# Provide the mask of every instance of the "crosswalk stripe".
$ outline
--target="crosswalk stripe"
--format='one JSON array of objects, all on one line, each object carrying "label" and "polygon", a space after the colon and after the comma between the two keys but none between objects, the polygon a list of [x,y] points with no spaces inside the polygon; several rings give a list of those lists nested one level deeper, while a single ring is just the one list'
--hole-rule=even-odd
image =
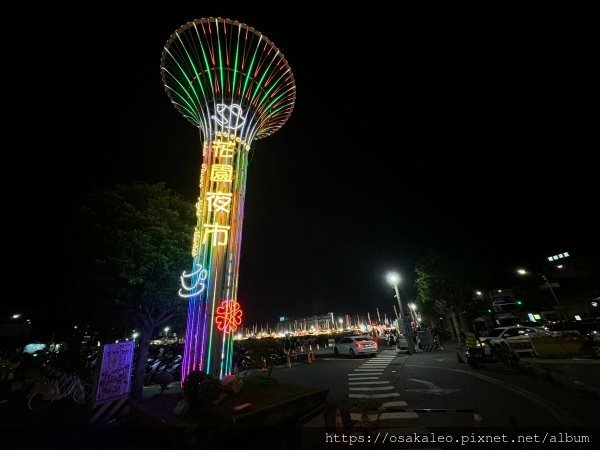
[{"label": "crosswalk stripe", "polygon": [[350,387],[349,390],[352,391],[371,391],[388,390],[392,390],[395,388],[392,386],[386,386],[384,387]]},{"label": "crosswalk stripe", "polygon": [[354,378],[349,378],[348,382],[355,381],[372,380],[379,380],[379,377],[352,377]]},{"label": "crosswalk stripe", "polygon": [[399,393],[395,392],[388,392],[390,393],[369,394],[349,394],[350,399],[351,398],[380,398],[395,397],[399,397],[400,395]]},{"label": "crosswalk stripe", "polygon": [[367,376],[374,375],[378,375],[383,371],[375,370],[370,370],[367,372],[373,372],[372,374],[370,373],[350,373],[346,374],[350,377],[353,376]]},{"label": "crosswalk stripe", "polygon": [[353,380],[351,381],[349,381],[349,385],[366,385],[389,384],[389,381],[369,381],[353,382]]},{"label": "crosswalk stripe", "polygon": [[371,369],[362,368],[358,368],[353,370],[356,372],[376,372],[379,374],[383,373],[384,371],[383,367],[382,369],[377,368]]},{"label": "crosswalk stripe", "polygon": [[381,406],[381,408],[396,407],[403,406],[407,406],[407,403],[404,401],[391,401],[389,402],[384,402]]}]

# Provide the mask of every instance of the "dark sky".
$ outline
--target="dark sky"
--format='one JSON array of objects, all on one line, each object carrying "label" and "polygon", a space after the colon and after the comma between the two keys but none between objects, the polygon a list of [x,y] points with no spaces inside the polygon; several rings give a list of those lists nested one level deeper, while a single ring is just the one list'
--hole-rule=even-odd
[{"label": "dark sky", "polygon": [[297,104],[289,122],[275,135],[255,143],[249,172],[239,298],[245,304],[249,320],[327,312],[362,312],[380,307],[391,309],[392,293],[383,276],[393,268],[404,275],[406,295],[413,296],[414,263],[433,250],[476,264],[483,289],[511,285],[515,266],[542,264],[546,255],[565,250],[586,255],[598,251],[597,104],[597,74],[586,29],[566,32],[555,26],[510,21],[499,25],[435,21],[425,16],[397,19],[386,13],[347,12],[338,17],[298,12],[292,16],[198,9],[188,16],[150,15],[133,18],[102,13],[73,22],[53,19],[37,25],[30,34],[31,43],[12,41],[4,60],[12,62],[5,88],[7,110],[14,112],[14,123],[5,131],[17,145],[5,149],[5,193],[12,215],[8,228],[23,246],[14,259],[18,270],[10,279],[15,301],[40,304],[46,295],[60,297],[69,238],[70,219],[92,187],[135,180],[162,181],[192,201],[197,197],[200,145],[198,132],[172,107],[161,83],[159,63],[163,45],[174,30],[193,18],[220,15],[243,21],[267,35],[286,55],[297,82]]}]

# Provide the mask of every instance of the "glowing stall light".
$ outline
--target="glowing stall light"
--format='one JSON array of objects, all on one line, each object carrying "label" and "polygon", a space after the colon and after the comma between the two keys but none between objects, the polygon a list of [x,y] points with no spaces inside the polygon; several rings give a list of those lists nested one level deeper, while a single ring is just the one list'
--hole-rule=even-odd
[{"label": "glowing stall light", "polygon": [[221,305],[217,309],[216,317],[215,321],[219,331],[229,334],[235,332],[242,322],[242,310],[238,302],[234,300],[221,301]]},{"label": "glowing stall light", "polygon": [[196,206],[196,222],[191,247],[192,269],[182,274],[179,295],[188,300],[188,313],[182,371],[182,381],[190,372],[199,370],[220,378],[232,372],[233,335],[242,322],[242,307],[236,300],[237,294],[249,151],[253,141],[269,136],[282,127],[292,113],[296,94],[293,74],[281,51],[261,33],[239,22],[221,18],[206,18],[188,22],[177,30],[166,43],[161,60],[161,72],[166,92],[176,109],[199,130],[202,141],[202,158],[199,183],[200,193]]}]

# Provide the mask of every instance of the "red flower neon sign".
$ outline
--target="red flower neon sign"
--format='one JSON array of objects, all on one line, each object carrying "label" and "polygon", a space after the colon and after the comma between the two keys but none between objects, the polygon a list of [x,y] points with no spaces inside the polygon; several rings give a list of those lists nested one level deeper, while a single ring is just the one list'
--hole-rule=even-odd
[{"label": "red flower neon sign", "polygon": [[216,314],[216,321],[219,331],[223,331],[226,333],[231,333],[235,332],[242,321],[242,310],[239,303],[235,300],[224,300],[217,309]]}]

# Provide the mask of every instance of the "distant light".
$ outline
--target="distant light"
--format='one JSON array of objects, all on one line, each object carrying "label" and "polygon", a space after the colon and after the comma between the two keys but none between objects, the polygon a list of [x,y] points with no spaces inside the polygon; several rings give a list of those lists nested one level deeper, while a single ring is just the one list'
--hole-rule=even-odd
[{"label": "distant light", "polygon": [[487,312],[490,313],[493,311],[490,309],[488,309]]},{"label": "distant light", "polygon": [[482,294],[482,292],[480,291],[476,291],[476,295],[481,296]]},{"label": "distant light", "polygon": [[409,306],[413,311],[416,310],[416,305],[414,303],[410,303]]},{"label": "distant light", "polygon": [[343,319],[341,318],[339,318],[338,321],[341,325],[343,323]]},{"label": "distant light", "polygon": [[565,257],[569,257],[570,256],[568,252],[565,252],[563,253]]},{"label": "distant light", "polygon": [[551,256],[552,257],[548,257],[548,261],[553,261],[554,258]]},{"label": "distant light", "polygon": [[528,272],[524,269],[518,269],[517,273],[518,272],[520,275],[524,275]]},{"label": "distant light", "polygon": [[591,304],[593,307],[597,307],[598,306],[598,302],[594,301],[592,301]]},{"label": "distant light", "polygon": [[553,259],[556,260],[559,258],[555,255],[554,257],[553,255]]},{"label": "distant light", "polygon": [[500,293],[503,291],[500,289],[499,288],[497,292]]},{"label": "distant light", "polygon": [[515,304],[516,303],[518,305],[522,305],[522,301],[520,300],[516,300]]},{"label": "distant light", "polygon": [[133,339],[136,339],[139,335],[139,333],[138,332],[134,332],[132,335]]},{"label": "distant light", "polygon": [[528,316],[531,322],[536,322],[535,316],[531,313],[528,313]]},{"label": "distant light", "polygon": [[21,317],[23,315],[19,313],[15,313],[17,314],[14,314],[10,317],[13,319],[17,319]]},{"label": "distant light", "polygon": [[578,315],[576,315],[574,316],[577,321],[581,321],[582,320],[580,316]]},{"label": "distant light", "polygon": [[563,257],[564,259],[564,255],[565,254],[562,253],[558,254],[558,257],[562,259]]},{"label": "distant light", "polygon": [[535,314],[533,315],[536,320],[541,320],[541,315],[539,314]]},{"label": "distant light", "polygon": [[164,328],[164,332],[167,333],[168,333],[168,332],[170,329],[170,327],[168,326]]},{"label": "distant light", "polygon": [[76,325],[74,325],[74,329],[77,329],[79,327]]},{"label": "distant light", "polygon": [[560,264],[556,266],[558,269],[562,269],[564,266],[561,264]]}]

